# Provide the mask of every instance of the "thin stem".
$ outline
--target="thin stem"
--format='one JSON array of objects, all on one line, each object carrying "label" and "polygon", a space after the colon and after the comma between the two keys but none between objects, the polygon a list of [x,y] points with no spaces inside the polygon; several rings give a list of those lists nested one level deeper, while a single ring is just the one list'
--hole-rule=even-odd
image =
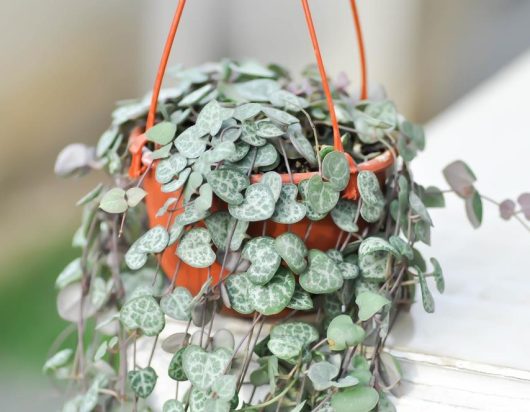
[{"label": "thin stem", "polygon": [[294,183],[294,182],[291,170],[283,142],[281,138],[280,137],[279,142],[280,146],[286,167],[289,175],[290,181],[293,185]]},{"label": "thin stem", "polygon": [[322,175],[322,162],[320,154],[319,138],[318,133],[316,127],[311,118],[311,117],[308,112],[304,109],[300,107],[300,109],[307,119],[313,132],[315,143],[315,148],[317,155],[317,156],[319,175]]}]

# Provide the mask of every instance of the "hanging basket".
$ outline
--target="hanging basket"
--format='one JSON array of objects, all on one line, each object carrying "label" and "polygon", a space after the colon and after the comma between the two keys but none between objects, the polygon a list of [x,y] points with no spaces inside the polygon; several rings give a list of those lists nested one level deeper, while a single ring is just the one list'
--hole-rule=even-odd
[{"label": "hanging basket", "polygon": [[[143,186],[147,193],[146,204],[150,227],[161,226],[169,228],[173,220],[184,210],[183,197],[179,196],[180,192],[163,193],[160,185],[155,178],[156,162],[148,168],[142,165],[142,149],[147,141],[144,133],[137,129],[132,132],[129,141],[129,149],[133,155],[129,175],[134,178],[143,177]],[[275,238],[288,231],[293,233],[304,239],[307,247],[325,251],[336,247],[341,231],[329,216],[319,221],[311,221],[306,218],[292,225],[281,224],[269,220],[265,222],[256,222],[249,225],[248,233],[254,236],[268,235]],[[167,277],[177,285],[186,287],[193,295],[198,294],[206,281],[211,278],[214,284],[229,274],[225,268],[221,277],[222,265],[216,262],[208,268],[198,268],[192,267],[181,261],[175,253],[178,245],[174,244],[166,249],[160,257],[160,264]],[[344,152],[332,98],[311,15],[307,0],[301,0],[319,71],[332,125],[334,150]],[[350,164],[350,183],[341,196],[353,200],[358,199],[357,182],[357,172],[364,170],[374,172],[383,187],[387,169],[393,166],[394,156],[390,151],[386,151],[371,160],[358,164],[345,152]],[[150,129],[155,123],[157,105],[162,82],[172,45],[185,5],[185,0],[180,0],[165,46],[154,88],[145,130]],[[361,58],[361,74],[362,78],[361,99],[367,99],[367,88],[364,50],[355,2],[351,1]],[[304,180],[309,179],[318,172],[281,174],[282,183],[292,183],[297,184]],[[169,215],[157,216],[157,212],[161,209],[168,199],[176,196],[179,200],[172,206],[176,211]],[[227,209],[227,204],[215,197],[211,212]],[[262,174],[254,174],[250,176],[250,183],[260,182]],[[360,219],[359,224],[361,228],[367,224]],[[196,226],[204,226],[204,222],[199,222]],[[310,224],[311,230],[307,231]]]}]

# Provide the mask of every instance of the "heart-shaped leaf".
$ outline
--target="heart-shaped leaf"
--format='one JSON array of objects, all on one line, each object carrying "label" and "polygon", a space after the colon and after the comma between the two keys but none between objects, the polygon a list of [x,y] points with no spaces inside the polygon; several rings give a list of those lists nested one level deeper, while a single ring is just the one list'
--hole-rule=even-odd
[{"label": "heart-shaped leaf", "polygon": [[339,268],[342,274],[343,279],[347,280],[352,279],[354,279],[358,277],[360,271],[358,266],[350,262],[340,262],[342,263],[338,263]]},{"label": "heart-shaped leaf", "polygon": [[381,191],[378,179],[374,172],[370,171],[360,171],[358,175],[357,181],[359,192],[363,202],[371,206],[377,206],[381,207],[384,205],[385,201],[384,197]]},{"label": "heart-shaped leaf", "polygon": [[286,90],[281,89],[274,92],[269,96],[270,102],[275,106],[288,110],[295,111],[299,111],[303,108],[307,108],[309,104],[307,100],[292,93]]},{"label": "heart-shaped leaf", "polygon": [[178,105],[181,107],[191,106],[195,104],[210,92],[213,88],[213,84],[207,84],[195,90],[182,98]]},{"label": "heart-shaped leaf", "polygon": [[377,237],[373,236],[368,238],[367,238],[362,241],[359,247],[359,257],[379,251],[384,251],[392,254],[398,256],[397,250],[388,242],[384,239]]},{"label": "heart-shaped leaf", "polygon": [[314,168],[318,163],[313,145],[309,141],[303,133],[301,125],[297,123],[288,127],[287,131],[287,135],[291,143],[301,156],[306,159],[309,164]]},{"label": "heart-shaped leaf", "polygon": [[251,118],[255,117],[261,110],[261,105],[257,103],[245,103],[235,108],[234,117],[238,120],[242,122]]},{"label": "heart-shaped leaf", "polygon": [[370,412],[377,404],[379,400],[379,395],[377,391],[371,387],[361,386],[356,387],[335,393],[332,397],[331,404],[334,412]]},{"label": "heart-shaped leaf", "polygon": [[125,191],[120,188],[112,188],[104,194],[100,202],[99,207],[103,210],[108,213],[121,213],[125,212],[128,208],[127,202],[125,198]]},{"label": "heart-shaped leaf", "polygon": [[276,272],[281,263],[281,259],[274,247],[274,239],[269,237],[256,237],[247,242],[242,252],[242,257],[250,261],[252,265],[248,268],[247,273],[248,279],[253,283],[259,285],[263,285],[270,281]]},{"label": "heart-shaped leaf", "polygon": [[409,194],[409,204],[412,211],[416,213],[421,219],[433,227],[433,223],[425,205],[423,203],[419,196],[415,192],[411,191]]},{"label": "heart-shaped leaf", "polygon": [[137,187],[132,187],[134,188],[129,188],[126,192],[126,197],[128,206],[130,207],[134,207],[138,205],[146,196],[147,194],[148,193],[141,188]]},{"label": "heart-shaped leaf", "polygon": [[187,165],[187,161],[185,157],[178,153],[175,153],[168,158],[160,161],[156,166],[155,177],[158,182],[162,184],[168,183],[184,169]]},{"label": "heart-shaped leaf", "polygon": [[249,180],[247,176],[239,171],[234,169],[220,169],[210,172],[207,176],[207,180],[216,195],[230,205],[238,205],[242,203],[244,199],[243,195],[240,192],[248,187],[249,183]]},{"label": "heart-shaped leaf", "polygon": [[242,131],[241,140],[248,144],[252,146],[262,146],[266,144],[267,140],[257,135],[257,127],[256,123],[250,122],[243,122],[242,127]]},{"label": "heart-shaped leaf", "polygon": [[326,390],[332,386],[332,380],[338,375],[339,371],[339,367],[330,363],[326,361],[321,361],[312,364],[308,371],[308,376],[312,383],[315,390],[320,391]]},{"label": "heart-shaped leaf", "polygon": [[170,399],[165,402],[163,406],[162,412],[185,412],[185,408],[183,404],[179,401],[174,399]]},{"label": "heart-shaped leaf", "polygon": [[384,210],[383,206],[377,205],[372,205],[365,202],[361,202],[361,207],[360,212],[361,216],[366,222],[371,223],[377,222],[381,217]]},{"label": "heart-shaped leaf", "polygon": [[323,219],[327,214],[327,212],[323,213],[317,212],[312,206],[308,199],[308,194],[309,178],[308,180],[304,180],[300,182],[298,186],[300,193],[302,197],[302,202],[306,207],[306,216],[309,220],[316,221]]},{"label": "heart-shaped leaf", "polygon": [[209,395],[195,387],[192,387],[189,398],[190,412],[207,412],[206,403],[209,399]]},{"label": "heart-shaped leaf", "polygon": [[171,360],[168,369],[168,374],[171,379],[178,381],[187,381],[188,379],[185,372],[183,368],[183,356],[186,349],[184,346],[176,351]]},{"label": "heart-shaped leaf", "polygon": [[207,228],[216,247],[221,250],[225,250],[227,246],[228,229],[231,219],[232,219],[230,215],[227,211],[218,211],[209,216],[205,219],[205,223]]},{"label": "heart-shaped leaf", "polygon": [[291,125],[300,121],[294,116],[282,110],[270,107],[263,107],[262,110],[268,118],[275,122],[286,125]]},{"label": "heart-shaped leaf", "polygon": [[279,313],[280,312],[287,307],[294,293],[295,287],[295,280],[293,274],[286,268],[280,267],[271,280],[265,285],[257,285],[251,284],[249,287],[249,298],[253,304],[255,310],[262,314],[267,316]]},{"label": "heart-shaped leaf", "polygon": [[120,312],[120,320],[129,330],[140,329],[147,336],[155,336],[161,332],[165,325],[165,321],[164,314],[155,299],[151,296],[142,295],[127,302],[122,308]]},{"label": "heart-shaped leaf", "polygon": [[256,132],[259,137],[266,138],[272,138],[282,136],[285,132],[273,123],[273,122],[266,120],[257,122],[257,130]]},{"label": "heart-shaped leaf", "polygon": [[331,211],[331,216],[335,224],[342,230],[348,232],[358,232],[358,227],[356,223],[354,223],[358,208],[357,204],[349,200],[345,199],[340,199],[337,203],[335,207]]},{"label": "heart-shaped leaf", "polygon": [[309,293],[303,290],[299,284],[295,284],[295,290],[291,299],[287,307],[291,309],[304,311],[308,310],[312,310],[314,306],[313,302]]},{"label": "heart-shaped leaf", "polygon": [[261,221],[269,219],[274,212],[275,206],[274,198],[270,189],[267,185],[260,183],[250,185],[246,190],[244,201],[238,205],[229,205],[229,211],[231,215],[237,219],[250,222]]},{"label": "heart-shaped leaf", "polygon": [[216,256],[212,249],[210,244],[211,240],[211,237],[207,229],[201,228],[196,228],[185,233],[177,248],[177,254],[184,262],[193,267],[202,268],[210,266],[215,262]]},{"label": "heart-shaped leaf", "polygon": [[325,253],[316,249],[309,250],[309,264],[307,269],[300,275],[299,282],[302,288],[307,291],[314,294],[325,294],[333,292],[341,288],[344,281],[339,266]]},{"label": "heart-shaped leaf", "polygon": [[207,139],[203,138],[204,134],[195,126],[191,126],[185,130],[176,138],[175,142],[175,146],[178,150],[180,154],[190,159],[197,158],[206,150],[206,145]]},{"label": "heart-shaped leaf", "polygon": [[143,235],[133,243],[125,255],[125,261],[128,267],[132,270],[140,269],[147,262],[147,253],[160,253],[167,247],[169,240],[169,234],[163,226],[155,226]]},{"label": "heart-shaped leaf", "polygon": [[332,210],[338,202],[340,194],[330,183],[322,181],[322,178],[318,175],[314,175],[309,180],[307,188],[307,199],[313,210],[319,213],[326,213]]},{"label": "heart-shaped leaf", "polygon": [[475,191],[473,184],[476,180],[476,177],[470,167],[464,162],[458,159],[447,166],[443,170],[443,174],[448,184],[460,197],[465,198],[472,196]]},{"label": "heart-shaped leaf", "polygon": [[236,393],[237,376],[232,375],[223,375],[218,377],[215,381],[212,386],[212,392],[219,398],[225,401],[229,401],[233,398]]},{"label": "heart-shaped leaf", "polygon": [[240,313],[245,314],[249,314],[254,312],[254,306],[249,296],[249,288],[251,284],[246,273],[235,274],[228,277],[225,282],[226,289],[230,303],[231,308]]},{"label": "heart-shaped leaf", "polygon": [[233,163],[238,162],[245,158],[249,152],[251,146],[246,143],[242,142],[237,142],[235,145],[235,152],[231,155],[228,156],[226,160]]},{"label": "heart-shaped leaf", "polygon": [[288,266],[294,273],[299,274],[306,268],[307,264],[305,258],[307,255],[307,249],[303,240],[295,234],[287,232],[279,236],[275,240],[275,249]]},{"label": "heart-shaped leaf", "polygon": [[389,243],[394,247],[400,256],[404,256],[405,257],[409,260],[413,260],[414,258],[414,254],[411,246],[405,241],[399,237],[397,236],[391,236],[389,239]]},{"label": "heart-shaped leaf", "polygon": [[270,351],[276,356],[281,359],[288,360],[295,358],[299,355],[303,348],[311,343],[316,341],[319,337],[318,332],[313,326],[303,322],[295,321],[296,322],[291,322],[280,324],[272,328],[270,335],[270,339],[267,344]]},{"label": "heart-shaped leaf", "polygon": [[127,374],[127,379],[131,388],[138,397],[143,398],[147,398],[152,392],[156,384],[157,379],[157,375],[155,371],[152,367],[148,367],[143,369],[129,371]]},{"label": "heart-shaped leaf", "polygon": [[200,187],[199,191],[199,195],[193,202],[194,208],[200,211],[208,212],[212,205],[213,199],[213,194],[211,186],[207,182]]},{"label": "heart-shaped leaf", "polygon": [[267,143],[267,144],[257,148],[256,156],[254,162],[253,168],[255,169],[261,167],[265,167],[270,166],[274,164],[278,161],[279,157],[278,151],[276,149],[272,144]]},{"label": "heart-shaped leaf", "polygon": [[161,191],[165,193],[169,193],[174,192],[180,189],[187,181],[192,171],[191,168],[185,168],[184,170],[180,172],[177,178],[161,186]]},{"label": "heart-shaped leaf", "polygon": [[359,265],[363,278],[372,280],[377,281],[382,281],[386,279],[387,273],[390,269],[389,253],[385,251],[379,250],[374,252],[363,255],[359,257]]},{"label": "heart-shaped leaf", "polygon": [[261,183],[266,184],[270,189],[273,195],[275,202],[277,202],[280,196],[281,191],[282,187],[282,183],[281,176],[277,173],[273,171],[265,173],[262,177]]},{"label": "heart-shaped leaf", "polygon": [[378,312],[385,306],[391,303],[387,298],[378,293],[368,291],[364,291],[357,296],[355,301],[359,309],[358,317],[361,321],[365,321],[369,319]]},{"label": "heart-shaped leaf", "polygon": [[334,351],[341,351],[349,347],[355,346],[363,341],[366,335],[364,329],[358,325],[354,324],[352,318],[347,315],[339,315],[332,320],[327,329],[327,338],[330,349]]},{"label": "heart-shaped leaf", "polygon": [[234,110],[229,108],[222,108],[216,100],[212,100],[206,104],[200,112],[197,118],[196,125],[202,133],[208,133],[212,135],[216,135],[220,129],[223,121],[229,118],[233,115]]},{"label": "heart-shaped leaf", "polygon": [[190,345],[185,350],[183,356],[183,368],[188,378],[194,387],[203,391],[209,390],[217,378],[222,375],[227,368],[232,356],[232,352],[224,348],[219,348],[214,351],[209,353],[200,347],[195,345]]},{"label": "heart-shaped leaf", "polygon": [[334,151],[328,154],[327,154],[322,163],[322,174],[329,182],[335,190],[340,191],[344,190],[347,186],[350,179],[350,170],[349,163],[343,152]]},{"label": "heart-shaped leaf", "polygon": [[157,124],[148,130],[145,135],[148,141],[151,141],[160,145],[167,145],[172,141],[175,136],[176,130],[176,125],[172,123],[165,121]]},{"label": "heart-shaped leaf", "polygon": [[204,179],[202,174],[196,171],[192,171],[192,173],[190,174],[183,192],[184,203],[189,202],[193,195],[195,195],[202,184]]},{"label": "heart-shaped leaf", "polygon": [[202,210],[197,207],[194,202],[186,205],[183,213],[182,213],[176,217],[174,223],[180,226],[184,227],[184,226],[198,222],[202,220],[209,215],[209,210]]},{"label": "heart-shaped leaf", "polygon": [[281,187],[280,196],[276,204],[275,210],[271,218],[273,221],[284,224],[293,224],[298,222],[304,218],[306,213],[306,208],[304,204],[297,202],[298,189],[296,185],[292,184],[286,184]]},{"label": "heart-shaped leaf", "polygon": [[186,321],[190,319],[191,313],[191,302],[193,297],[190,292],[186,288],[182,287],[176,287],[171,294],[164,295],[161,299],[160,306],[163,312],[168,316],[174,319]]}]

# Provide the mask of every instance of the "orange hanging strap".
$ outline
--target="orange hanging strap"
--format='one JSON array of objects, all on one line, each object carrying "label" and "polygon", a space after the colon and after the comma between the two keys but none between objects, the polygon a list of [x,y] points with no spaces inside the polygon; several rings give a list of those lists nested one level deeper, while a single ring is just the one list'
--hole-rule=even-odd
[{"label": "orange hanging strap", "polygon": [[362,101],[368,98],[367,81],[367,69],[364,42],[357,5],[355,0],[350,0],[350,3],[354,21],[354,25],[355,27],[361,66],[361,93],[360,97]]},{"label": "orange hanging strap", "polygon": [[[154,125],[159,95],[170,54],[174,40],[181,18],[186,2],[186,0],[179,0],[166,42],[159,66],[152,94],[150,108],[148,114],[146,125],[146,130],[150,129]],[[132,157],[131,165],[129,171],[129,175],[134,178],[139,177],[142,172],[142,165],[141,161],[142,153],[142,149],[147,141],[144,133],[130,145],[129,149],[133,156]]]},{"label": "orange hanging strap", "polygon": [[313,46],[317,63],[321,78],[323,87],[327,102],[333,129],[334,146],[337,151],[344,152],[335,111],[333,102],[324,66],[312,18],[310,9],[307,0],[301,0],[305,15],[307,25]]}]

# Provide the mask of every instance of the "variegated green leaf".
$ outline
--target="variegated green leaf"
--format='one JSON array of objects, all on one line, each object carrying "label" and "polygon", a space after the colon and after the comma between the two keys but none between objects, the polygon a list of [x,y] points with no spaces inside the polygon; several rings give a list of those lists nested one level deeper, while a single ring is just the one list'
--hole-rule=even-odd
[{"label": "variegated green leaf", "polygon": [[249,180],[247,176],[239,171],[234,169],[220,169],[210,172],[207,176],[207,180],[216,195],[230,205],[238,205],[242,203],[244,199],[243,195],[240,192],[248,187],[249,183]]},{"label": "variegated green leaf", "polygon": [[306,268],[307,264],[305,258],[307,255],[307,249],[302,239],[293,233],[287,232],[279,236],[275,240],[275,250],[282,258],[286,262],[288,266],[294,273],[299,274]]},{"label": "variegated green leaf", "polygon": [[223,375],[218,377],[215,381],[212,386],[212,391],[216,396],[216,397],[226,401],[230,401],[236,393],[237,377],[234,375]]},{"label": "variegated green leaf", "polygon": [[287,307],[291,309],[304,311],[308,310],[312,310],[314,306],[313,302],[309,293],[303,290],[299,284],[295,284],[295,290],[291,299]]},{"label": "variegated green leaf", "polygon": [[411,191],[409,194],[409,202],[411,210],[416,214],[424,221],[430,225],[433,226],[432,220],[426,207],[420,198],[415,192]]},{"label": "variegated green leaf", "polygon": [[256,123],[250,122],[243,122],[242,127],[242,131],[241,140],[248,144],[252,146],[262,146],[266,144],[267,140],[257,135],[257,127]]},{"label": "variegated green leaf", "polygon": [[275,147],[271,144],[267,143],[267,144],[257,148],[257,152],[254,161],[254,168],[265,167],[270,166],[276,163],[279,159],[279,155]]},{"label": "variegated green leaf", "polygon": [[157,380],[157,375],[155,371],[152,367],[147,367],[147,368],[129,371],[127,374],[127,379],[131,388],[138,397],[142,398],[147,398],[151,394],[155,387]]},{"label": "variegated green leaf", "polygon": [[380,251],[384,251],[392,254],[396,256],[399,255],[397,251],[389,242],[384,239],[377,237],[373,236],[368,238],[367,238],[362,241],[359,247],[359,253],[358,253],[360,257],[364,255],[370,254],[374,252]]},{"label": "variegated green leaf", "polygon": [[299,356],[300,353],[303,348],[303,346],[301,342],[297,340],[289,340],[286,338],[277,338],[275,339],[270,339],[267,344],[268,349],[277,357],[284,360],[290,360]]},{"label": "variegated green leaf", "polygon": [[286,184],[281,187],[280,196],[276,204],[275,211],[271,218],[273,221],[284,224],[293,224],[298,222],[304,218],[306,213],[306,208],[304,204],[297,202],[298,190],[297,186],[293,184]]},{"label": "variegated green leaf", "polygon": [[184,226],[201,221],[209,215],[209,210],[202,210],[196,207],[195,202],[186,205],[183,213],[182,213],[175,218],[175,224],[182,226]]},{"label": "variegated green leaf", "polygon": [[161,186],[161,191],[165,193],[169,193],[174,192],[180,189],[187,181],[192,171],[191,168],[185,168],[184,170],[180,172],[177,178]]},{"label": "variegated green leaf", "polygon": [[370,171],[360,171],[357,180],[359,192],[363,202],[371,206],[379,206],[380,208],[384,205],[385,201],[383,194],[382,194],[378,179],[374,172]]},{"label": "variegated green leaf", "polygon": [[309,104],[307,100],[292,93],[286,90],[281,89],[271,93],[270,97],[270,101],[274,106],[282,108],[286,110],[295,111],[299,111],[303,108],[307,108]]},{"label": "variegated green leaf", "polygon": [[342,230],[348,232],[358,232],[358,227],[356,223],[354,223],[357,212],[358,205],[350,200],[344,199],[340,199],[337,203],[335,207],[331,211],[331,216],[335,224]]},{"label": "variegated green leaf", "polygon": [[244,314],[249,314],[254,312],[254,308],[253,303],[250,299],[249,294],[249,288],[251,284],[246,273],[240,274],[233,274],[226,279],[225,284],[231,307],[238,312]]},{"label": "variegated green leaf", "polygon": [[171,379],[178,381],[184,381],[188,380],[188,379],[183,368],[183,358],[184,352],[186,348],[182,347],[176,351],[171,360],[168,369],[168,374]]},{"label": "variegated green leaf", "polygon": [[315,151],[313,146],[304,134],[300,124],[298,123],[289,126],[286,133],[290,141],[296,150],[302,157],[306,159],[311,166],[314,167],[318,164]]},{"label": "variegated green leaf", "polygon": [[174,399],[170,399],[165,402],[163,406],[162,412],[185,412],[185,408],[183,404],[179,401]]},{"label": "variegated green leaf", "polygon": [[261,183],[266,184],[270,188],[274,198],[275,202],[277,202],[280,196],[281,191],[282,187],[282,183],[281,176],[277,173],[273,171],[265,173],[262,177]]},{"label": "variegated green leaf", "polygon": [[304,347],[317,340],[319,335],[317,330],[312,326],[306,323],[297,321],[281,324],[276,326],[271,330],[270,339],[267,345],[270,351],[276,356],[281,359],[290,360],[297,357]]},{"label": "variegated green leaf", "polygon": [[360,212],[361,216],[366,222],[371,223],[377,222],[382,216],[384,210],[382,206],[378,205],[373,205],[365,202],[361,202],[361,207]]},{"label": "variegated green leaf", "polygon": [[338,263],[339,268],[342,274],[343,279],[348,280],[357,278],[359,275],[360,270],[358,266],[352,263],[348,262],[340,262],[342,263]]},{"label": "variegated green leaf", "polygon": [[327,212],[323,213],[317,212],[312,206],[308,199],[308,194],[309,178],[308,180],[304,180],[300,182],[298,186],[300,193],[302,197],[302,202],[306,207],[306,216],[309,220],[316,221],[323,219],[327,214]]},{"label": "variegated green leaf", "polygon": [[261,105],[257,103],[245,103],[235,108],[234,115],[235,118],[242,122],[251,118],[255,117],[261,110]]},{"label": "variegated green leaf", "polygon": [[363,278],[378,281],[382,281],[386,279],[387,273],[389,270],[389,253],[384,251],[379,250],[372,253],[365,254],[359,257],[359,265]]},{"label": "variegated green leaf", "polygon": [[419,277],[419,281],[422,297],[422,301],[424,309],[427,313],[433,313],[435,309],[434,299],[428,287],[427,282],[425,276],[422,272],[419,272],[418,277]]},{"label": "variegated green leaf", "polygon": [[232,356],[232,352],[225,348],[219,348],[212,352],[207,352],[199,346],[191,345],[185,349],[183,356],[183,368],[187,377],[194,386],[198,389],[205,391],[211,388],[216,379],[224,373],[228,366]]},{"label": "variegated green leaf", "polygon": [[267,316],[279,313],[280,312],[287,307],[293,295],[295,287],[295,280],[293,274],[286,268],[280,267],[272,279],[266,285],[257,285],[251,284],[249,288],[249,297],[256,311]]},{"label": "variegated green leaf", "polygon": [[230,118],[233,114],[233,109],[221,107],[216,100],[210,100],[202,109],[199,114],[197,118],[196,125],[202,133],[208,133],[212,135],[217,134],[221,127],[223,120]]},{"label": "variegated green leaf", "polygon": [[336,205],[339,199],[340,195],[339,191],[336,191],[330,183],[324,182],[319,175],[314,175],[309,180],[307,188],[307,200],[315,212],[320,213],[326,213],[332,210]]},{"label": "variegated green leaf", "polygon": [[169,235],[166,229],[162,226],[155,226],[144,234],[131,245],[125,256],[125,261],[128,267],[133,270],[139,269],[147,262],[147,253],[160,253],[167,247],[169,240]]},{"label": "variegated green leaf", "polygon": [[206,145],[207,139],[203,137],[205,135],[195,126],[191,126],[185,130],[176,138],[175,143],[175,147],[178,149],[179,153],[188,158],[198,158],[206,149]]},{"label": "variegated green leaf", "polygon": [[158,182],[162,184],[168,183],[184,169],[187,164],[187,159],[177,152],[168,158],[160,161],[156,166],[155,177]]},{"label": "variegated green leaf", "polygon": [[443,293],[445,289],[445,281],[443,276],[443,272],[442,268],[437,259],[431,257],[430,261],[433,266],[433,270],[432,275],[436,283],[436,287],[439,292]]},{"label": "variegated green leaf", "polygon": [[270,281],[276,272],[281,262],[281,258],[275,250],[274,245],[274,239],[267,237],[256,237],[247,242],[242,252],[242,257],[250,261],[252,265],[248,268],[247,273],[248,278],[253,284],[263,285]]},{"label": "variegated green leaf", "polygon": [[264,120],[257,122],[257,128],[256,132],[259,137],[266,138],[272,138],[282,136],[285,132],[277,126],[272,122],[267,120]]},{"label": "variegated green leaf", "polygon": [[392,302],[382,295],[378,293],[368,291],[364,291],[357,296],[355,301],[359,309],[358,317],[361,321],[365,321],[372,317],[384,307]]},{"label": "variegated green leaf", "polygon": [[412,248],[406,241],[402,239],[398,236],[391,236],[389,239],[389,243],[393,246],[400,256],[405,256],[408,260],[412,261],[414,258],[414,254]]},{"label": "variegated green leaf", "polygon": [[269,119],[275,122],[286,125],[291,125],[300,121],[294,116],[282,110],[270,107],[263,107],[262,110]]},{"label": "variegated green leaf", "polygon": [[165,325],[165,321],[164,314],[155,299],[151,296],[142,295],[127,302],[122,308],[120,312],[120,320],[129,330],[140,329],[147,336],[155,336],[161,332]]},{"label": "variegated green leaf", "polygon": [[322,174],[329,182],[335,190],[340,191],[344,190],[347,186],[350,179],[350,170],[349,163],[343,152],[334,151],[328,154],[327,154],[322,163]]},{"label": "variegated green leaf", "polygon": [[262,221],[270,218],[274,212],[275,205],[274,198],[270,189],[267,185],[260,183],[250,185],[246,190],[244,201],[238,205],[229,205],[229,211],[231,215],[237,219],[250,222],[258,221]]},{"label": "variegated green leaf", "polygon": [[167,294],[162,297],[160,302],[160,306],[163,312],[168,316],[174,319],[186,321],[190,319],[191,313],[191,307],[192,295],[185,287],[176,287],[171,294]]},{"label": "variegated green leaf", "polygon": [[234,163],[238,162],[245,158],[249,152],[251,146],[246,143],[238,141],[235,145],[235,152],[227,157],[227,161]]},{"label": "variegated green leaf", "polygon": [[181,107],[185,107],[194,105],[207,95],[213,88],[213,84],[207,84],[195,90],[182,98],[178,105]]},{"label": "variegated green leaf", "polygon": [[207,267],[213,264],[216,258],[215,254],[211,248],[210,241],[211,243],[211,237],[207,229],[201,228],[196,228],[185,233],[177,248],[177,254],[184,262],[193,267],[202,268]]},{"label": "variegated green leaf", "polygon": [[325,294],[333,292],[341,288],[344,281],[339,266],[325,253],[315,249],[309,251],[308,257],[309,261],[308,268],[300,275],[299,282],[302,288],[307,291],[314,294]]}]

